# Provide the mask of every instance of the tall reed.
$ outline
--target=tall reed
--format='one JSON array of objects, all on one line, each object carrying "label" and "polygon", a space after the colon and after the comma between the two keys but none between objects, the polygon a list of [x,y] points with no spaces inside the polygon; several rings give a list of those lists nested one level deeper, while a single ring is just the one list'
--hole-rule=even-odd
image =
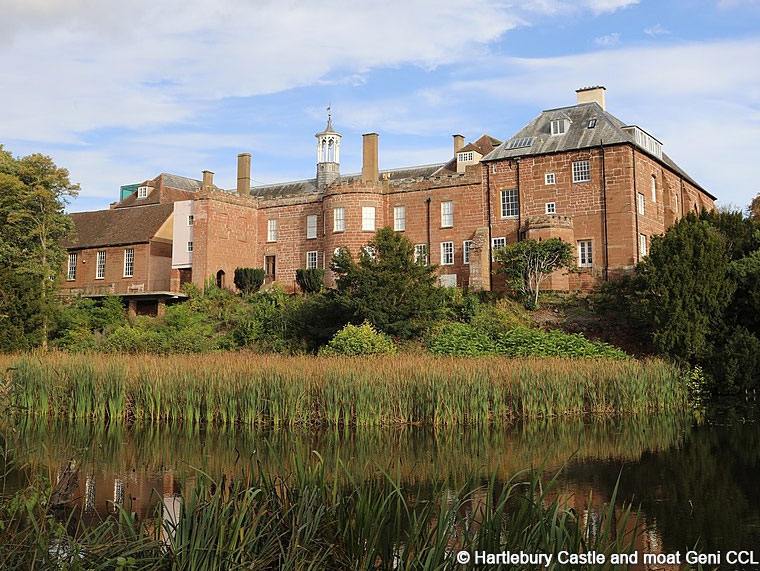
[{"label": "tall reed", "polygon": [[202,424],[268,426],[374,426],[408,424],[441,425],[501,425],[520,418],[532,419],[566,415],[643,413],[685,410],[687,403],[686,383],[678,368],[663,361],[626,361],[550,359],[518,360],[498,357],[463,359],[403,355],[390,357],[356,358],[293,357],[240,354],[160,357],[156,356],[86,356],[57,354],[18,357],[11,372],[10,404],[25,415],[41,417],[119,422],[135,420],[150,422],[177,421],[192,425]]}]

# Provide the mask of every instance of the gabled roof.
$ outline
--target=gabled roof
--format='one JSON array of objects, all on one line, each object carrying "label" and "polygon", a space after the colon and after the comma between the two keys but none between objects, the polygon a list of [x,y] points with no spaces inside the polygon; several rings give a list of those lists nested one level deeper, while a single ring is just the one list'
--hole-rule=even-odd
[{"label": "gabled roof", "polygon": [[196,193],[192,191],[168,187],[156,187],[150,189],[146,198],[138,198],[137,193],[134,192],[112,207],[116,209],[139,206],[144,206],[160,204],[169,204],[177,201],[188,200],[192,200]]},{"label": "gabled roof", "polygon": [[63,242],[64,248],[75,249],[123,245],[149,242],[172,213],[174,206],[170,204],[149,205],[141,208],[124,208],[75,213],[71,214],[75,229],[73,236]]},{"label": "gabled roof", "polygon": [[477,140],[466,145],[457,152],[464,152],[473,151],[477,152],[483,156],[487,155],[503,142],[489,135],[484,134]]},{"label": "gabled roof", "polygon": [[[581,149],[618,144],[632,144],[644,152],[649,153],[646,149],[637,144],[632,134],[623,129],[628,125],[604,110],[595,102],[576,105],[544,111],[511,137],[483,158],[482,162],[519,157],[577,150]],[[670,157],[663,153],[661,158],[649,154],[714,199],[716,199],[673,161]],[[568,130],[562,135],[551,136],[551,121],[559,118],[568,119],[570,123]],[[529,146],[523,144],[530,138],[531,142]],[[588,126],[595,120],[593,127]]]}]

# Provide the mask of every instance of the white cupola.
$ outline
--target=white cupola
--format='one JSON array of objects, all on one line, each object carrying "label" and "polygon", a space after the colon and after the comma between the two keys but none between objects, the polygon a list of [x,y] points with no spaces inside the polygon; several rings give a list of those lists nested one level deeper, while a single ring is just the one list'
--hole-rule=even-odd
[{"label": "white cupola", "polygon": [[340,177],[339,163],[340,157],[340,142],[342,135],[333,129],[331,119],[331,108],[328,106],[328,121],[325,130],[314,135],[318,139],[317,154],[317,185],[319,189],[323,189]]}]

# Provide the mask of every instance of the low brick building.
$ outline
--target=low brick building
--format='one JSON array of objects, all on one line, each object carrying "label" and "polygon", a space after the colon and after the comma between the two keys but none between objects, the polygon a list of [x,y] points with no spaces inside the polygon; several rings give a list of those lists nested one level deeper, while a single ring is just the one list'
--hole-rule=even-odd
[{"label": "low brick building", "polygon": [[[548,287],[559,290],[589,290],[629,270],[647,253],[652,236],[660,234],[687,212],[714,208],[714,198],[662,152],[662,143],[640,127],[624,123],[606,111],[604,87],[578,89],[576,105],[544,111],[505,142],[486,135],[466,145],[463,136],[454,134],[453,157],[444,163],[386,170],[379,169],[378,134],[364,134],[362,173],[343,175],[340,171],[341,134],[334,130],[330,118],[325,130],[316,134],[318,162],[314,179],[251,187],[251,156],[239,154],[237,188],[224,191],[213,185],[213,173],[205,170],[203,181],[183,183],[187,188],[172,188],[166,183],[172,175],[159,175],[148,195],[140,189],[112,207],[112,211],[136,209],[154,193],[157,206],[171,205],[171,264],[156,265],[150,279],[164,279],[170,292],[179,292],[184,281],[203,286],[209,279],[230,288],[236,267],[264,267],[268,283],[276,282],[294,292],[297,268],[325,268],[327,286],[335,284],[329,266],[336,249],[347,248],[356,256],[380,227],[388,226],[410,238],[419,259],[438,265],[441,285],[487,290],[504,286],[492,275],[492,248],[529,238],[558,237],[574,245],[578,272],[553,274]],[[85,232],[98,236],[100,220],[79,215],[75,220],[78,231],[82,224],[95,225]]]}]

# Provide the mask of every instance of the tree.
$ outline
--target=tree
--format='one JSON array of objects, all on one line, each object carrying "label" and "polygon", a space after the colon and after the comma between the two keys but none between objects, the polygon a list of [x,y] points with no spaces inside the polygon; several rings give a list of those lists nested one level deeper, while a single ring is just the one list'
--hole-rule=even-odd
[{"label": "tree", "polygon": [[[15,159],[0,146],[0,263],[15,274],[30,277],[36,285],[39,297],[39,312],[40,344],[46,350],[51,319],[58,305],[54,293],[66,253],[60,242],[72,230],[72,222],[63,210],[68,197],[76,195],[79,187],[70,182],[68,171],[55,165],[50,157],[37,154]],[[9,292],[5,291],[0,298],[9,299]],[[0,285],[0,291],[10,285],[6,282]]]},{"label": "tree", "polygon": [[655,345],[663,352],[679,360],[695,364],[708,358],[712,351],[710,340],[713,330],[721,324],[725,310],[732,298],[736,285],[728,276],[729,252],[726,237],[708,222],[690,214],[671,227],[665,235],[653,237],[649,256],[638,265],[634,286],[637,297],[635,303],[648,324]]},{"label": "tree", "polygon": [[748,211],[749,217],[755,221],[760,222],[760,193],[758,193],[753,199],[749,207]]},{"label": "tree", "polygon": [[338,275],[336,300],[351,322],[361,325],[365,320],[380,330],[394,336],[408,338],[418,335],[439,318],[444,310],[442,291],[436,284],[436,266],[414,262],[414,246],[407,238],[387,227],[379,230],[360,255],[357,263],[346,249],[341,249],[333,258],[331,268]]},{"label": "tree", "polygon": [[541,285],[551,273],[560,269],[573,267],[573,252],[570,244],[557,238],[551,238],[546,240],[538,241],[531,239],[525,240],[499,248],[493,253],[494,261],[500,263],[500,268],[496,271],[504,274],[513,288],[519,290],[528,299],[534,307],[538,307],[538,298]]},{"label": "tree", "polygon": [[263,283],[265,278],[265,271],[260,268],[236,268],[234,274],[234,283],[237,289],[246,294],[254,293],[258,291]]},{"label": "tree", "polygon": [[310,268],[308,269],[296,269],[296,281],[302,292],[309,294],[318,293],[322,288],[324,284],[324,269]]}]

